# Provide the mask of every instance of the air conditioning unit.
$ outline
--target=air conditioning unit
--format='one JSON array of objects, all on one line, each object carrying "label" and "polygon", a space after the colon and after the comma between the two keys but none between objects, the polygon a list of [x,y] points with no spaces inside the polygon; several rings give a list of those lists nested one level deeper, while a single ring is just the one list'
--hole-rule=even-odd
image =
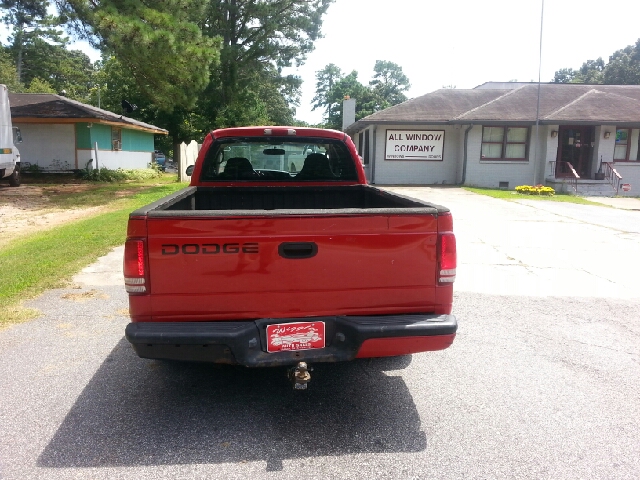
[{"label": "air conditioning unit", "polygon": [[116,140],[112,140],[113,150],[120,150],[122,149],[121,142],[122,141]]}]

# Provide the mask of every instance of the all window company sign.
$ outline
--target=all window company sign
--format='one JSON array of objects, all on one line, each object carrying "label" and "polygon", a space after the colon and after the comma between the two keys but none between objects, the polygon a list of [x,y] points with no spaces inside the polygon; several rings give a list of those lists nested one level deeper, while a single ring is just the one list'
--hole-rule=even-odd
[{"label": "all window company sign", "polygon": [[422,160],[443,161],[444,130],[386,130],[386,137],[385,160]]}]

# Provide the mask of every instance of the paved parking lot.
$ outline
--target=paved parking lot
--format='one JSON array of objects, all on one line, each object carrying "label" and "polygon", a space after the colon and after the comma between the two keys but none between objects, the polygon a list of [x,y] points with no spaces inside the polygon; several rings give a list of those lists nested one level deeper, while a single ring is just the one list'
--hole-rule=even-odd
[{"label": "paved parking lot", "polygon": [[439,189],[402,187],[389,189],[398,193],[440,203],[450,208],[454,216],[454,229],[460,246],[458,278],[455,285],[457,290],[490,294],[528,296],[564,296],[594,298],[640,298],[638,275],[640,271],[640,212],[595,206],[532,200],[505,201],[475,194],[459,188]]},{"label": "paved parking lot", "polygon": [[451,349],[390,360],[317,366],[309,392],[292,392],[281,369],[261,370],[193,365],[170,365],[136,358],[123,336],[127,303],[120,281],[121,248],[75,277],[76,288],[52,290],[30,303],[44,312],[41,318],[0,332],[0,479],[226,478],[564,478],[639,478],[640,368],[640,212],[590,206],[529,201],[507,202],[453,188],[441,189],[403,187],[393,191],[430,200],[452,208],[460,255],[454,309],[460,324],[459,334]]}]

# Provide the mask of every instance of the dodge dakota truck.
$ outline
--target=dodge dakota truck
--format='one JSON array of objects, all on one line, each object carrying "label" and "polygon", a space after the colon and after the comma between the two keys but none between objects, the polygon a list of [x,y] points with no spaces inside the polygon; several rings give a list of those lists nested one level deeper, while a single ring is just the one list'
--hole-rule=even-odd
[{"label": "dodge dakota truck", "polygon": [[124,281],[129,297],[131,323],[126,327],[126,337],[141,358],[238,364],[250,367],[292,366],[294,387],[304,389],[309,378],[307,363],[347,361],[357,358],[395,356],[444,349],[452,345],[458,324],[451,312],[456,266],[456,245],[451,212],[445,207],[400,196],[367,184],[363,167],[351,138],[339,131],[310,128],[274,127],[248,127],[215,130],[207,135],[194,166],[189,167],[190,186],[130,213],[124,257]]}]

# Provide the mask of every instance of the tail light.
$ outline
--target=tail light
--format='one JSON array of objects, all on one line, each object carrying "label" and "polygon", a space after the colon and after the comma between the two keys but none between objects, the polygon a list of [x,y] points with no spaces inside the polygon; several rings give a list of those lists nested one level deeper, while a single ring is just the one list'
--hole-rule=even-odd
[{"label": "tail light", "polygon": [[456,278],[456,268],[457,264],[456,251],[456,237],[452,232],[443,233],[438,236],[438,283],[453,283]]},{"label": "tail light", "polygon": [[438,242],[438,283],[451,283],[455,281],[457,264],[456,245],[455,235],[451,232],[447,232],[439,235]]},{"label": "tail light", "polygon": [[147,277],[146,248],[145,241],[140,239],[131,239],[126,241],[125,246],[123,270],[124,274],[125,288],[128,293],[133,294],[147,293]]},{"label": "tail light", "polygon": [[446,213],[438,215],[438,243],[437,247],[438,267],[438,272],[437,276],[439,285],[450,284],[455,281],[457,264],[456,241],[453,231],[453,219],[451,213]]}]

